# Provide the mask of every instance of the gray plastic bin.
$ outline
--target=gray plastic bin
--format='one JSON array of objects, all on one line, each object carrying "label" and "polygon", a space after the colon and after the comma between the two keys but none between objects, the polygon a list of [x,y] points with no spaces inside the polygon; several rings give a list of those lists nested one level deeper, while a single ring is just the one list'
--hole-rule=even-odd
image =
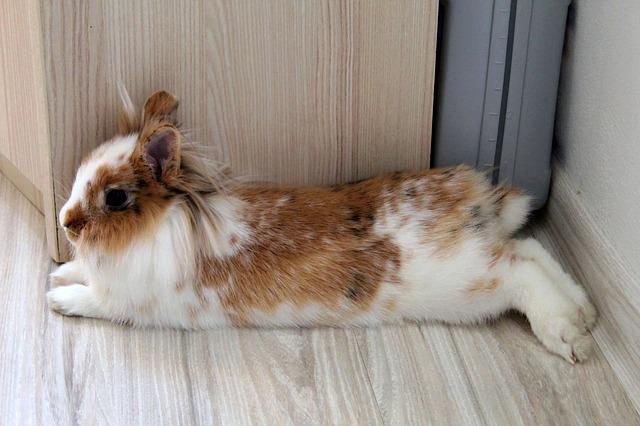
[{"label": "gray plastic bin", "polygon": [[432,166],[437,167],[461,163],[466,163],[485,170],[494,168],[493,177],[495,183],[508,183],[521,187],[534,197],[534,205],[537,209],[547,200],[550,178],[550,162],[556,100],[567,12],[571,0],[450,0],[441,2],[440,34],[435,107]]}]

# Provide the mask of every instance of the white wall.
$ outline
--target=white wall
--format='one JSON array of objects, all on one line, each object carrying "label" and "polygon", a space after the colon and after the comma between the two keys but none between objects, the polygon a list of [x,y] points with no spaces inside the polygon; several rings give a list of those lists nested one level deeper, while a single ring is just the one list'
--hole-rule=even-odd
[{"label": "white wall", "polygon": [[610,243],[635,277],[640,277],[640,150],[640,0],[574,0],[574,13],[569,19],[559,97],[559,107],[556,122],[556,131],[560,164],[573,184],[576,194]]},{"label": "white wall", "polygon": [[560,256],[588,290],[600,313],[600,319],[592,334],[640,413],[640,277],[640,145],[640,0],[575,0],[568,24],[556,119],[557,159],[547,214],[547,221],[561,247]]}]

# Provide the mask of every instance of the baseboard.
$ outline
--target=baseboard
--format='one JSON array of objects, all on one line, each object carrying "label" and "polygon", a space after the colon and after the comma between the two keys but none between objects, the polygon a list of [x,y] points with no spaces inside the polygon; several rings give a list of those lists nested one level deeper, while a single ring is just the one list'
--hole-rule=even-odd
[{"label": "baseboard", "polygon": [[42,214],[43,212],[43,197],[41,191],[25,176],[13,165],[11,161],[1,154],[0,155],[0,172],[5,175],[8,179]]},{"label": "baseboard", "polygon": [[582,202],[570,177],[560,165],[556,165],[554,169],[552,190],[544,217],[544,225],[553,235],[561,262],[569,268],[574,277],[587,289],[599,312],[599,321],[593,332],[593,336],[614,370],[636,408],[640,413],[640,281],[623,261]]}]

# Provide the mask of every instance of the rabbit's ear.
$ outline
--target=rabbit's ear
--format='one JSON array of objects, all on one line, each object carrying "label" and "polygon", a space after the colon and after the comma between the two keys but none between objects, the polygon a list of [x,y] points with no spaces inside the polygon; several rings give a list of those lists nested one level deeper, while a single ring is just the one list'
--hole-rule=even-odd
[{"label": "rabbit's ear", "polygon": [[148,126],[144,128],[140,140],[141,155],[143,160],[151,170],[154,176],[157,181],[165,181],[175,176],[179,172],[180,164],[181,136],[178,130],[171,125],[166,124],[149,129]]},{"label": "rabbit's ear", "polygon": [[175,124],[175,121],[172,116],[173,112],[177,109],[179,102],[177,98],[172,94],[166,91],[158,91],[149,96],[145,103],[143,110],[143,123],[147,123],[152,120],[161,121],[167,121]]},{"label": "rabbit's ear", "polygon": [[117,122],[118,128],[118,133],[122,135],[126,135],[140,131],[140,123],[137,112],[125,87],[120,81],[117,85],[118,89],[118,93],[121,101],[121,109],[119,113]]}]

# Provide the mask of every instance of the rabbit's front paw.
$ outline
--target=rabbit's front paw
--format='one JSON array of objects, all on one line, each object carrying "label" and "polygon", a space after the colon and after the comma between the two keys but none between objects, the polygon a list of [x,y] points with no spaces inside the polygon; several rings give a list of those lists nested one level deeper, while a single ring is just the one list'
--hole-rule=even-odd
[{"label": "rabbit's front paw", "polygon": [[84,285],[78,284],[73,284],[55,288],[49,291],[46,296],[49,307],[53,310],[63,315],[74,316],[99,317],[98,305],[90,288]]},{"label": "rabbit's front paw", "polygon": [[66,285],[85,282],[85,278],[84,274],[80,265],[77,261],[72,261],[62,265],[49,275],[50,281],[52,287],[56,287],[62,285]]}]

